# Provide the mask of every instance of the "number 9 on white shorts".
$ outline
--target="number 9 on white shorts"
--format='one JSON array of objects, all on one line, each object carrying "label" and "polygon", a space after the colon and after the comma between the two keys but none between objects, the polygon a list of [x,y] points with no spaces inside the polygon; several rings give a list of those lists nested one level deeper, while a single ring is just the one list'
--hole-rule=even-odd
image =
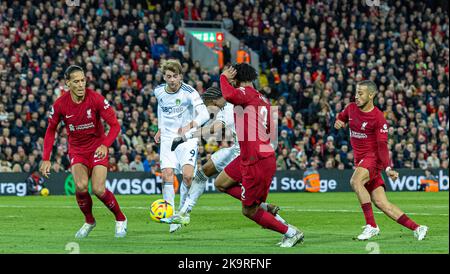
[{"label": "number 9 on white shorts", "polygon": [[171,151],[172,139],[162,140],[161,139],[160,159],[161,165],[161,169],[167,168],[171,168],[176,169],[181,172],[184,165],[188,164],[194,166],[195,170],[197,165],[198,143],[196,138],[186,141],[177,147],[175,151]]}]

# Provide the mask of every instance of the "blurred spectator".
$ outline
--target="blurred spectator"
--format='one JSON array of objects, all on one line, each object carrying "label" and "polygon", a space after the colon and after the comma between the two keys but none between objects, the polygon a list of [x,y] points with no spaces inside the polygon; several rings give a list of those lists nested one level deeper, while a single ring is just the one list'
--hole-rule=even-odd
[{"label": "blurred spectator", "polygon": [[437,156],[437,152],[435,151],[433,151],[429,157],[427,159],[428,167],[434,169],[440,168],[440,160]]},{"label": "blurred spectator", "polygon": [[418,191],[428,191],[431,185],[433,188],[433,186],[438,185],[438,181],[436,177],[433,174],[431,170],[432,169],[425,169],[425,177],[420,180]]},{"label": "blurred spectator", "polygon": [[136,155],[134,159],[135,160],[131,162],[129,166],[130,171],[138,171],[142,172],[144,171],[144,167],[142,161],[141,162],[141,157],[140,155]]},{"label": "blurred spectator", "polygon": [[27,186],[27,195],[40,195],[42,189],[46,187],[45,181],[44,177],[40,175],[39,171],[36,168],[29,176],[26,180]]},{"label": "blurred spectator", "polygon": [[159,61],[161,57],[168,57],[169,53],[169,49],[167,47],[163,42],[163,40],[160,36],[156,39],[156,43],[151,47],[152,58],[158,61]]},{"label": "blurred spectator", "polygon": [[184,10],[184,18],[185,20],[196,21],[200,21],[201,19],[199,13],[197,9],[192,2],[188,0],[186,3]]},{"label": "blurred spectator", "polygon": [[120,172],[125,172],[130,171],[130,167],[129,162],[127,155],[122,155],[121,154],[119,163],[117,164],[119,173]]}]

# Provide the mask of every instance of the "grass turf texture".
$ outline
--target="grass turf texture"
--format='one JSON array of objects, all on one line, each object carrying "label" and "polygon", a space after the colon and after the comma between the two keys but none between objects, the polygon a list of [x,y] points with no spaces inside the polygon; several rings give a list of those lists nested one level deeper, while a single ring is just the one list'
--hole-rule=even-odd
[{"label": "grass turf texture", "polygon": [[235,254],[248,253],[253,254],[266,253],[270,254],[293,253],[321,254],[326,253],[369,253],[378,251],[383,254],[400,253],[449,253],[449,192],[434,193],[412,192],[390,192],[387,197],[417,222],[429,226],[429,233],[426,239],[420,242],[413,237],[413,232],[401,226],[374,208],[376,220],[381,230],[380,235],[368,242],[360,242],[352,239],[361,232],[364,218],[354,193],[271,193],[268,200],[280,206],[282,217],[303,230],[305,234],[305,243],[292,248],[281,248],[276,245],[283,235],[261,227],[242,215],[239,202],[226,194],[207,194],[202,196],[191,214],[191,224],[172,234],[168,233],[169,225],[152,222],[149,216],[150,203],[162,196],[135,196],[117,195],[117,199],[128,219],[128,234],[126,238],[118,239],[114,238],[115,221],[111,212],[93,195],[94,208],[93,212],[97,222],[97,226],[86,239],[78,240],[73,237],[85,220],[73,196],[23,197],[0,197],[0,253],[69,253],[73,242],[78,243],[80,253],[155,253],[161,254],[182,253]]}]

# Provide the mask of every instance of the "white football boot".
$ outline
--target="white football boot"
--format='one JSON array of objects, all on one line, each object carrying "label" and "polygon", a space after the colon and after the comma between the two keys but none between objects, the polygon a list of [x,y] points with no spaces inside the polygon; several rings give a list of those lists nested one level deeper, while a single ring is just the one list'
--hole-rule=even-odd
[{"label": "white football boot", "polygon": [[380,232],[380,230],[378,226],[376,227],[372,227],[372,226],[368,224],[362,227],[363,228],[364,228],[363,232],[359,235],[358,234],[357,239],[362,241],[371,239],[372,237],[377,236]]},{"label": "white football boot", "polygon": [[160,223],[173,224],[180,224],[185,226],[189,224],[190,222],[190,218],[189,214],[176,214],[168,218],[164,218],[160,220],[162,222]]},{"label": "white football boot", "polygon": [[416,239],[420,241],[424,239],[425,238],[427,234],[428,228],[429,227],[421,225],[414,230],[414,235]]},{"label": "white football boot", "polygon": [[81,239],[87,237],[91,231],[95,228],[96,224],[97,223],[92,224],[84,223],[82,227],[79,229],[75,235],[75,238]]},{"label": "white football boot", "polygon": [[115,232],[115,237],[118,238],[122,238],[126,236],[127,232],[127,219],[123,220],[125,221],[116,221]]},{"label": "white football boot", "polygon": [[182,225],[180,224],[170,224],[169,232],[172,233],[173,233],[177,231],[182,228]]},{"label": "white football boot", "polygon": [[304,233],[300,230],[294,226],[290,225],[288,226],[296,230],[296,234],[291,237],[284,236],[281,243],[280,242],[280,247],[282,247],[287,248],[292,247],[299,243],[303,243],[304,239]]}]

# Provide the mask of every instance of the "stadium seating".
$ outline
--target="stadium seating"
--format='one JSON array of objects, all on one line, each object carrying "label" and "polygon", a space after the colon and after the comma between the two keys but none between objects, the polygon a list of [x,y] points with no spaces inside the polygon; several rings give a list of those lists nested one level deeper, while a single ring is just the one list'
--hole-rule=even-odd
[{"label": "stadium seating", "polygon": [[[69,7],[62,1],[1,1],[0,9],[0,172],[31,172],[40,162],[49,107],[64,89],[63,69],[71,64],[79,64],[85,68],[89,86],[101,92],[115,108],[123,131],[110,149],[110,171],[140,170],[157,171],[159,147],[154,143],[153,137],[157,130],[156,101],[151,90],[163,81],[158,69],[160,61],[167,58],[179,58],[185,70],[185,81],[197,88],[200,94],[209,86],[218,84],[219,75],[202,70],[199,63],[193,61],[184,49],[184,38],[180,26],[181,19],[216,20],[231,19],[233,23],[232,33],[260,55],[260,88],[280,110],[277,169],[304,169],[313,162],[319,168],[353,168],[353,154],[345,132],[334,130],[332,126],[336,116],[354,97],[354,83],[363,79],[373,79],[380,89],[376,100],[377,106],[383,110],[389,123],[391,160],[394,168],[448,168],[449,92],[448,88],[449,34],[449,20],[445,1],[388,1],[381,7],[368,8],[360,1],[316,1],[265,0],[259,1],[195,1],[194,12],[185,11],[185,4],[178,1],[129,1],[106,1],[99,6],[81,1],[80,7]],[[62,127],[53,152],[54,171],[67,171],[67,135]],[[205,162],[213,150],[200,147],[200,161]]]}]

